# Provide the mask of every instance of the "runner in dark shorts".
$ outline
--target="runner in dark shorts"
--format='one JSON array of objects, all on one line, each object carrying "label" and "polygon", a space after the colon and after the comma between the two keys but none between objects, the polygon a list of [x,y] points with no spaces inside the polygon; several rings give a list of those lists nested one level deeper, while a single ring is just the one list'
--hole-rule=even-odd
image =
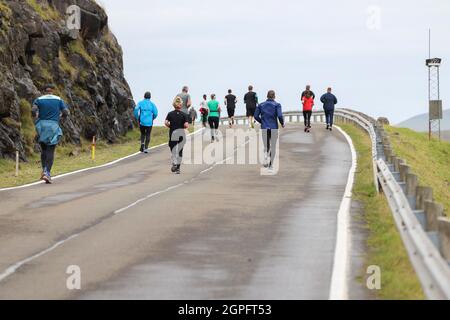
[{"label": "runner in dark shorts", "polygon": [[249,126],[254,129],[254,116],[258,102],[258,98],[257,94],[253,91],[253,86],[250,85],[248,89],[250,91],[245,95],[244,99],[245,105],[246,103],[247,112],[246,116],[248,117],[249,122]]},{"label": "runner in dark shorts", "polygon": [[171,155],[172,165],[171,170],[173,173],[180,174],[180,169],[182,161],[183,153],[183,149],[186,142],[186,136],[185,129],[189,129],[189,116],[185,113],[181,111],[182,109],[183,101],[181,97],[176,97],[173,104],[175,110],[169,113],[166,118],[165,124],[169,129],[169,147],[171,151],[172,157]]},{"label": "runner in dark shorts", "polygon": [[228,90],[228,94],[225,98],[225,104],[227,107],[227,111],[229,120],[229,124],[230,128],[232,128],[234,124],[235,109],[236,109],[237,98],[236,96],[232,94],[232,89]]}]

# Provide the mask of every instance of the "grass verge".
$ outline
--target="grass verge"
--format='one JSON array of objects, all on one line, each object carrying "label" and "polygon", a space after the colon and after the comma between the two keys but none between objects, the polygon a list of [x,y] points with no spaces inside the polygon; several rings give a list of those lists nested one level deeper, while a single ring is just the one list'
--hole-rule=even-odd
[{"label": "grass verge", "polygon": [[351,137],[358,155],[358,167],[356,173],[353,194],[354,199],[362,204],[365,212],[365,218],[367,227],[369,231],[369,236],[367,241],[368,251],[366,262],[367,266],[375,265],[381,268],[382,289],[376,292],[377,299],[400,300],[411,300],[424,299],[424,295],[417,277],[412,266],[397,229],[387,202],[383,195],[377,195],[373,179],[373,174],[371,142],[366,132],[361,129],[351,125],[340,125]]},{"label": "grass verge", "polygon": [[444,205],[447,216],[450,216],[450,142],[439,142],[436,138],[429,142],[428,134],[414,131],[409,129],[385,126],[386,130],[390,136],[391,144],[396,155],[405,160],[411,166],[414,173],[418,175],[420,184],[426,186],[433,187],[434,199]]},{"label": "grass verge", "polygon": [[[92,161],[91,156],[90,142],[84,141],[81,147],[68,144],[58,146],[56,153],[55,162],[52,172],[53,176],[95,166],[101,165],[129,155],[138,151],[140,144],[140,133],[137,128],[120,139],[119,143],[111,145],[101,141],[97,142],[96,155],[96,159]],[[40,176],[41,170],[39,154],[32,154],[29,158],[27,163],[21,163],[19,177],[15,177],[15,164],[13,160],[0,159],[0,188],[19,186],[25,184],[35,182]],[[168,129],[164,127],[153,127],[151,146],[159,145],[168,142]],[[190,128],[189,132],[193,132],[193,128]]]}]

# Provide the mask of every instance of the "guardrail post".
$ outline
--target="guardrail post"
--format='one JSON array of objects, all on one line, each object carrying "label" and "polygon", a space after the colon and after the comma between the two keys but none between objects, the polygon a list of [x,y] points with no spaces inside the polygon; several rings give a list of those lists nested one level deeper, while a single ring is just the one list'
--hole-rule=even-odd
[{"label": "guardrail post", "polygon": [[401,164],[399,165],[400,179],[402,182],[406,182],[407,173],[408,175],[410,172],[410,167],[408,165],[404,164]]},{"label": "guardrail post", "polygon": [[425,202],[428,201],[432,201],[433,199],[433,188],[429,187],[418,186],[417,189],[416,194],[417,198],[416,205],[416,210],[425,210]]},{"label": "guardrail post", "polygon": [[417,175],[409,173],[406,176],[406,195],[409,197],[413,197],[415,198],[417,194],[418,180],[418,179]]},{"label": "guardrail post", "polygon": [[439,236],[441,244],[441,253],[446,260],[450,262],[450,219],[442,217],[438,219],[438,228]]},{"label": "guardrail post", "polygon": [[389,162],[390,158],[392,154],[392,150],[390,146],[388,145],[386,145],[383,147],[385,156],[387,161]]},{"label": "guardrail post", "polygon": [[425,207],[426,227],[426,231],[438,231],[439,228],[438,223],[438,218],[443,217],[444,208],[442,204],[437,203],[429,201],[425,201]]}]

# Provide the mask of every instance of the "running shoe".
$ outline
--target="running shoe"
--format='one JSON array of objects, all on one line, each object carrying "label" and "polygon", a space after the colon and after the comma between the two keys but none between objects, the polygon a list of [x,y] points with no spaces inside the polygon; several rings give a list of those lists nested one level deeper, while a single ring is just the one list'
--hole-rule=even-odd
[{"label": "running shoe", "polygon": [[178,166],[175,164],[173,164],[171,168],[171,172],[174,173],[178,170]]},{"label": "running shoe", "polygon": [[51,174],[47,173],[43,176],[42,180],[44,180],[46,184],[52,184],[52,180],[50,175]]}]

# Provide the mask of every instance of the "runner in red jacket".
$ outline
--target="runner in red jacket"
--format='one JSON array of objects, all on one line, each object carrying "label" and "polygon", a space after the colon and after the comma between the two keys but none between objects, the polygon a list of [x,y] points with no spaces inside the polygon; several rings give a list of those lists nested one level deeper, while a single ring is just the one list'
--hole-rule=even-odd
[{"label": "runner in red jacket", "polygon": [[314,99],[309,91],[308,91],[302,99],[304,120],[305,128],[305,130],[304,131],[309,133],[311,128],[311,121],[312,111],[314,104]]}]

